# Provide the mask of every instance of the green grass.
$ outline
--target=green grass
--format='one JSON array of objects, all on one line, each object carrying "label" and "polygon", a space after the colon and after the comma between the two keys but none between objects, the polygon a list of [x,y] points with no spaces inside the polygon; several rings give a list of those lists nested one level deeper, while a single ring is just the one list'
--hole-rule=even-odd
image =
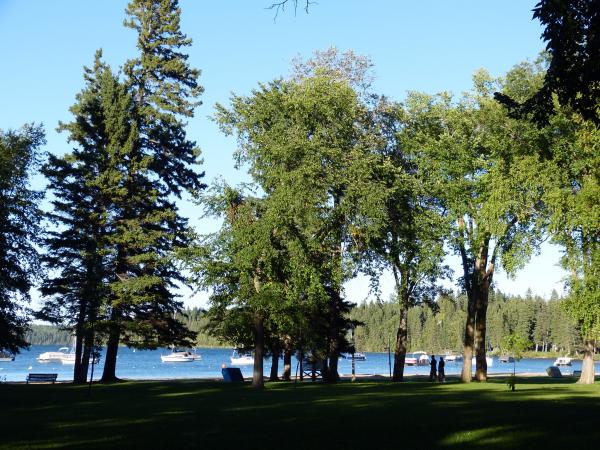
[{"label": "green grass", "polygon": [[333,386],[318,383],[290,384],[269,384],[263,392],[256,392],[250,387],[203,381],[127,382],[111,385],[93,385],[90,398],[85,387],[66,385],[0,385],[0,448],[195,448],[282,449],[359,448],[364,449],[465,448],[597,448],[600,444],[600,385],[582,386],[569,379],[553,381],[546,378],[519,381],[516,392],[510,392],[502,379],[466,385],[456,383],[436,384],[414,381],[394,385],[384,382],[346,382]]}]

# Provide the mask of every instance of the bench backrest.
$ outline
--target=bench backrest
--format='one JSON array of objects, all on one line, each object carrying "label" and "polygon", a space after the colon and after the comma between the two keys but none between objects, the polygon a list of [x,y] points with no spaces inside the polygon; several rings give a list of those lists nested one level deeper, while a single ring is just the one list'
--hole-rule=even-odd
[{"label": "bench backrest", "polygon": [[241,371],[239,368],[223,368],[222,371],[223,378],[225,382],[234,383],[243,383],[244,381]]},{"label": "bench backrest", "polygon": [[45,374],[39,373],[31,373],[27,375],[28,380],[56,380],[58,375],[59,374],[53,373],[49,373]]}]

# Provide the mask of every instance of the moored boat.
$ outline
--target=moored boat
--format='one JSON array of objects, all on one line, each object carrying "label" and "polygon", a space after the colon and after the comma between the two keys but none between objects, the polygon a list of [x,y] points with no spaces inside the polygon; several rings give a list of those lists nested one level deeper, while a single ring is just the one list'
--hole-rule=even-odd
[{"label": "moored boat", "polygon": [[363,353],[359,352],[354,352],[356,353],[348,353],[340,354],[340,356],[344,359],[348,359],[352,360],[353,359],[356,361],[365,361],[367,356]]},{"label": "moored boat", "polygon": [[420,366],[426,366],[430,364],[430,358],[428,354],[426,352],[422,351],[416,351],[418,352],[413,352],[413,355],[417,358],[417,362],[416,364]]},{"label": "moored boat", "polygon": [[161,355],[161,362],[194,362],[202,357],[194,352],[188,351],[174,351],[170,354],[166,355]]},{"label": "moored boat", "polygon": [[405,359],[405,365],[412,366],[416,365],[421,366],[428,365],[430,360],[428,354],[422,351],[415,352],[406,354]]},{"label": "moored boat", "polygon": [[[488,368],[493,366],[493,358],[491,357],[486,356],[486,360],[487,366]],[[475,365],[476,363],[476,357],[473,357],[472,360],[472,364]]]},{"label": "moored boat", "polygon": [[236,350],[234,350],[230,359],[232,365],[250,365],[254,363],[254,358],[250,352],[240,352]]},{"label": "moored boat", "polygon": [[38,356],[37,361],[41,363],[57,362],[61,362],[64,360],[68,360],[72,358],[74,362],[75,356],[73,352],[70,352],[68,347],[61,347],[55,352],[46,352],[42,353]]},{"label": "moored boat", "polygon": [[572,364],[572,358],[566,357],[567,356],[563,357],[559,357],[555,360],[554,365],[555,366],[559,367],[560,366],[571,366]]},{"label": "moored boat", "polygon": [[447,353],[443,356],[446,362],[454,362],[461,361],[464,359],[463,358],[462,354],[449,352],[451,353]]},{"label": "moored boat", "polygon": [[502,363],[514,363],[515,361],[514,357],[507,355],[503,355],[499,357],[499,361]]},{"label": "moored boat", "polygon": [[0,352],[0,362],[9,362],[14,361],[15,357],[15,355],[5,352]]}]

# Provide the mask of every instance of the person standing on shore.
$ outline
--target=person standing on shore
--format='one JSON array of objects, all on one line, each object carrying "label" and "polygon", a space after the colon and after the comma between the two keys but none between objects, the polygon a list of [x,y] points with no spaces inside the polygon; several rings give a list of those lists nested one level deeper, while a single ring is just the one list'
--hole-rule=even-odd
[{"label": "person standing on shore", "polygon": [[430,363],[430,381],[436,381],[436,372],[437,362],[435,358],[435,355],[432,355]]},{"label": "person standing on shore", "polygon": [[441,356],[438,364],[438,381],[441,382],[445,382],[445,362]]}]

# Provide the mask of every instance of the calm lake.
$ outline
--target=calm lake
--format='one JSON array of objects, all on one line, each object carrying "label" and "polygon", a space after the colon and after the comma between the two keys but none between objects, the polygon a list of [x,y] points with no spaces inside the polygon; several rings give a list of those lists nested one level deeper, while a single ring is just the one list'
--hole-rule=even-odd
[{"label": "calm lake", "polygon": [[[161,354],[169,354],[169,350],[138,351],[123,347],[119,349],[117,367],[117,377],[129,379],[150,379],[221,378],[221,364],[231,367],[230,358],[232,349],[220,349],[200,348],[196,351],[203,359],[192,362],[179,362],[163,363],[160,358]],[[42,352],[57,351],[59,346],[36,345],[16,356],[13,362],[0,362],[0,381],[25,381],[27,373],[58,373],[58,381],[72,381],[73,366],[56,363],[39,363],[36,359]],[[366,353],[366,361],[356,361],[356,373],[368,375],[389,375],[388,353]],[[554,359],[524,359],[516,363],[516,370],[520,373],[543,373],[547,367],[553,364]],[[500,363],[495,357],[492,366],[488,369],[488,373],[506,373],[512,371],[513,364]],[[429,375],[429,366],[408,367],[404,368],[406,374]],[[340,374],[351,374],[351,360],[340,359],[339,368]],[[446,363],[446,374],[459,374],[461,369],[461,363]],[[573,361],[572,367],[561,367],[562,374],[569,374],[581,368],[581,361]],[[99,379],[102,374],[103,358],[94,370],[94,379]],[[244,376],[248,377],[252,375],[252,366],[239,366]],[[270,372],[270,358],[264,364],[265,375]],[[296,371],[297,359],[293,358],[293,375]],[[283,365],[280,360],[280,373]],[[597,363],[596,370],[600,369]]]}]

